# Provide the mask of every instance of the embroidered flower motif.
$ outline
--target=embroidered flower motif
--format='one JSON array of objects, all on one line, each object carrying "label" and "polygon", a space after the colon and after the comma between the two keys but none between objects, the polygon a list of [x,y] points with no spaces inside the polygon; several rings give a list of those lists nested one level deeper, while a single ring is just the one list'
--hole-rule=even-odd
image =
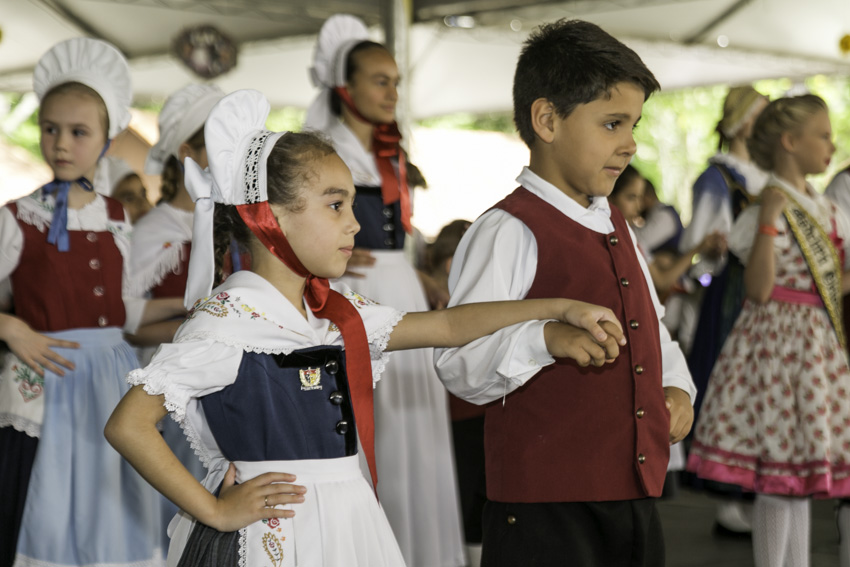
[{"label": "embroidered flower motif", "polygon": [[30,366],[16,364],[11,367],[14,374],[14,380],[19,383],[18,390],[22,397],[25,403],[35,400],[42,395],[44,386],[44,379],[36,373]]},{"label": "embroidered flower motif", "polygon": [[163,249],[168,249],[172,247],[172,243],[170,242],[165,242],[163,245]]},{"label": "embroidered flower motif", "polygon": [[278,527],[280,522],[278,518],[269,518],[267,519],[263,519],[262,521],[267,527],[271,529],[276,528]]},{"label": "embroidered flower motif", "polygon": [[265,533],[262,538],[262,545],[272,563],[276,567],[281,567],[284,557],[283,549],[281,545],[284,538],[278,539],[273,533]]},{"label": "embroidered flower motif", "polygon": [[366,307],[372,305],[378,305],[378,303],[361,295],[353,291],[350,290],[345,293],[345,297],[358,308]]}]

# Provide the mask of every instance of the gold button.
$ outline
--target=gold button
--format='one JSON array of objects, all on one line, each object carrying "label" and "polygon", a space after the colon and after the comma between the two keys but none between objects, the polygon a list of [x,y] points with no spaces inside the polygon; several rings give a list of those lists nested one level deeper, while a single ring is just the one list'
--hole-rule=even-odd
[{"label": "gold button", "polygon": [[86,237],[89,242],[96,242],[98,238],[96,233],[92,232],[88,232],[90,233],[87,233]]},{"label": "gold button", "polygon": [[635,373],[638,374],[642,374],[644,371],[644,367],[643,369],[642,365],[636,365],[634,368]]},{"label": "gold button", "polygon": [[105,327],[108,323],[108,319],[104,316],[100,316],[98,319],[98,325],[101,327]]},{"label": "gold button", "polygon": [[510,525],[514,525],[516,522],[517,521],[515,516],[513,515],[508,515],[507,518],[507,523]]},{"label": "gold button", "polygon": [[632,330],[633,329],[638,329],[639,325],[638,321],[636,320],[631,320],[629,324]]},{"label": "gold button", "polygon": [[89,265],[91,269],[95,270],[99,269],[101,265],[99,259],[95,258],[90,260]]},{"label": "gold button", "polygon": [[629,283],[629,281],[627,278],[623,277],[620,281],[622,286],[624,287],[628,287]]},{"label": "gold button", "polygon": [[609,241],[612,246],[616,246],[618,244],[619,240],[617,236],[616,235],[612,235],[609,237]]},{"label": "gold button", "polygon": [[645,416],[645,410],[641,408],[640,408],[636,411],[636,415],[639,419]]},{"label": "gold button", "polygon": [[640,453],[637,458],[639,464],[644,464],[646,458],[644,454]]}]

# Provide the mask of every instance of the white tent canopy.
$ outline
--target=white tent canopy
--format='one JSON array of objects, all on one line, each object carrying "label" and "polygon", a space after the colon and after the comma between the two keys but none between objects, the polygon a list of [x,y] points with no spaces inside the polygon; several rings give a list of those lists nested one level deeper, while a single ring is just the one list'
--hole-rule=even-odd
[{"label": "white tent canopy", "polygon": [[[848,73],[850,62],[840,51],[839,39],[850,31],[850,0],[595,0],[530,4],[528,0],[471,0],[464,2],[421,0],[413,2],[414,24],[410,38],[410,66],[405,77],[410,83],[409,109],[413,119],[461,111],[477,112],[509,110],[512,76],[519,49],[528,32],[541,22],[569,16],[596,22],[634,48],[657,75],[664,89],[723,83],[743,83],[758,79]],[[315,93],[307,74],[315,34],[324,19],[335,12],[351,12],[364,18],[380,37],[381,0],[59,0],[0,0],[0,91],[26,92],[31,89],[31,71],[40,56],[55,42],[81,35],[100,37],[116,44],[130,59],[136,101],[159,100],[197,78],[169,51],[173,37],[186,27],[213,24],[239,46],[238,67],[213,81],[227,91],[252,87],[265,93],[274,106],[306,107]],[[444,25],[445,14],[471,13],[475,27],[468,29]]]}]

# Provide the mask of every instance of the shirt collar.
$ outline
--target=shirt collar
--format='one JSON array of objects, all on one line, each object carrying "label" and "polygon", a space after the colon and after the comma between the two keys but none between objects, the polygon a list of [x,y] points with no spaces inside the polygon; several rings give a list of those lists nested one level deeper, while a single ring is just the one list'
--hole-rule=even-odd
[{"label": "shirt collar", "polygon": [[577,220],[585,216],[603,216],[610,219],[611,214],[610,205],[606,197],[602,196],[596,197],[591,197],[591,204],[586,208],[560,190],[552,184],[540,177],[526,166],[515,180],[528,190],[553,206],[569,218]]}]

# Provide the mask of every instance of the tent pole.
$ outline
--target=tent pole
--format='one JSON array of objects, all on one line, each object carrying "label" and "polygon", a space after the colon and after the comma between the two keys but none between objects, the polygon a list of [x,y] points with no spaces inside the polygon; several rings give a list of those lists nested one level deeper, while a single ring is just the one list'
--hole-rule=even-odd
[{"label": "tent pole", "polygon": [[393,55],[397,63],[401,79],[398,89],[398,103],[396,109],[396,119],[403,138],[402,144],[409,153],[411,140],[410,101],[412,96],[409,57],[409,42],[412,19],[412,0],[381,0],[381,17],[385,35],[385,45]]},{"label": "tent pole", "polygon": [[717,26],[725,21],[746,5],[752,2],[752,0],[737,0],[723,12],[705,25],[700,29],[684,39],[682,43],[686,45],[692,45],[702,40],[704,36]]}]

